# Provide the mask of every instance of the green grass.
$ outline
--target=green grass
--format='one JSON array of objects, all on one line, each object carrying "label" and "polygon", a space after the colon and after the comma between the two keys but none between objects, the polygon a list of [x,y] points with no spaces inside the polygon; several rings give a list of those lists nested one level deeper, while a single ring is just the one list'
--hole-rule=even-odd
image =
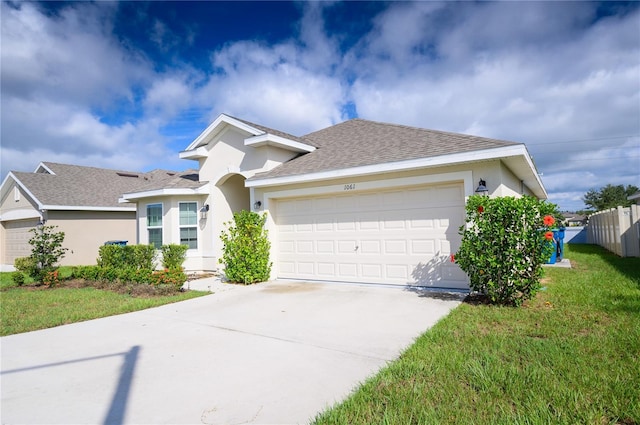
[{"label": "green grass", "polygon": [[543,283],[548,288],[521,308],[463,304],[421,337],[394,362],[366,382],[344,402],[320,414],[314,421],[318,424],[640,424],[640,258],[619,258],[596,246],[572,245],[567,248],[565,256],[573,261],[574,269],[548,269]]},{"label": "green grass", "polygon": [[148,298],[139,298],[108,291],[91,288],[62,288],[37,289],[25,287],[16,287],[11,278],[11,273],[0,273],[0,286],[2,290],[0,294],[0,336],[15,334],[119,314],[140,310],[189,299],[209,294],[205,292],[191,291],[181,292],[174,295]]}]

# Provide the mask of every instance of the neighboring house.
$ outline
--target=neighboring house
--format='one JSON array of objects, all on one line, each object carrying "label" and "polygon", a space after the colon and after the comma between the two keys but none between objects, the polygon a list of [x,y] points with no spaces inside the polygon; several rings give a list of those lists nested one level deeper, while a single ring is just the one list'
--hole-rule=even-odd
[{"label": "neighboring house", "polygon": [[118,203],[118,199],[122,193],[158,184],[169,184],[176,176],[175,172],[160,170],[144,173],[42,162],[33,173],[12,171],[8,173],[0,188],[0,262],[4,269],[10,269],[16,258],[30,255],[31,247],[27,241],[34,235],[30,230],[41,224],[58,226],[58,230],[66,232],[63,246],[69,249],[60,263],[64,265],[80,265],[95,264],[100,245],[109,240],[126,240],[130,243],[136,243],[136,206]]},{"label": "neighboring house", "polygon": [[569,227],[582,226],[586,225],[587,221],[587,216],[569,212],[563,212],[562,214],[564,218],[563,223],[564,225]]},{"label": "neighboring house", "polygon": [[634,194],[627,197],[628,200],[634,201],[636,205],[640,205],[640,191],[635,193]]},{"label": "neighboring house", "polygon": [[124,193],[120,201],[138,204],[138,243],[185,243],[189,245],[185,267],[190,270],[209,270],[217,268],[222,249],[220,235],[237,210],[250,209],[268,214],[267,227],[271,242],[272,278],[413,285],[468,289],[468,278],[449,258],[460,246],[459,228],[465,223],[465,198],[475,193],[481,179],[491,196],[519,196],[525,194],[545,199],[547,195],[526,147],[522,144],[485,138],[354,119],[299,137],[222,114],[180,154],[180,158],[198,161],[200,182],[187,185],[169,185]]}]

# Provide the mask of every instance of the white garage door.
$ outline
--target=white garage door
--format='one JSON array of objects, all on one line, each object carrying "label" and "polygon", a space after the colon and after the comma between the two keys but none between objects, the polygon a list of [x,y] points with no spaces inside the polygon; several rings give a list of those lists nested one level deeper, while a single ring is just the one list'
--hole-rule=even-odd
[{"label": "white garage door", "polygon": [[468,289],[467,277],[456,265],[450,262],[450,254],[458,248],[460,243],[459,228],[464,222],[464,194],[462,184],[440,185],[362,193],[349,193],[338,195],[278,200],[275,212],[277,228],[277,276],[281,278],[427,286]]},{"label": "white garage door", "polygon": [[31,253],[31,245],[27,242],[34,234],[28,230],[37,227],[38,219],[31,219],[29,220],[20,220],[3,222],[2,224],[5,228],[4,255],[4,263],[6,264],[13,265],[16,258],[21,257],[28,257]]}]

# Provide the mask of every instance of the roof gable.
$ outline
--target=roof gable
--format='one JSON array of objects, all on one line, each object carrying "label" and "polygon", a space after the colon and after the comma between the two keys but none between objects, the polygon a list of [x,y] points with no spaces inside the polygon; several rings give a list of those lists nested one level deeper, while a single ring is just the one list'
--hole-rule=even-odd
[{"label": "roof gable", "polygon": [[259,147],[269,145],[296,152],[303,153],[311,152],[315,150],[315,146],[309,144],[299,137],[277,130],[252,123],[248,121],[232,117],[225,114],[220,114],[187,148],[187,149],[179,154],[180,158],[185,159],[197,159],[206,157],[208,154],[207,145],[218,137],[230,126],[243,131],[251,135],[244,139],[244,144],[247,146]]}]

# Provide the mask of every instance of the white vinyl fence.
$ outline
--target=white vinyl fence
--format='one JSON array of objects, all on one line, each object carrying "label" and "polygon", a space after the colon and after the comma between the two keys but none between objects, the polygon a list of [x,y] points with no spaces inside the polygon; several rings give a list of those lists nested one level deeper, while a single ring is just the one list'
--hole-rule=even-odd
[{"label": "white vinyl fence", "polygon": [[629,207],[618,207],[596,213],[590,216],[587,228],[587,239],[588,243],[597,244],[618,255],[624,257],[640,257],[640,206],[636,205]]}]

